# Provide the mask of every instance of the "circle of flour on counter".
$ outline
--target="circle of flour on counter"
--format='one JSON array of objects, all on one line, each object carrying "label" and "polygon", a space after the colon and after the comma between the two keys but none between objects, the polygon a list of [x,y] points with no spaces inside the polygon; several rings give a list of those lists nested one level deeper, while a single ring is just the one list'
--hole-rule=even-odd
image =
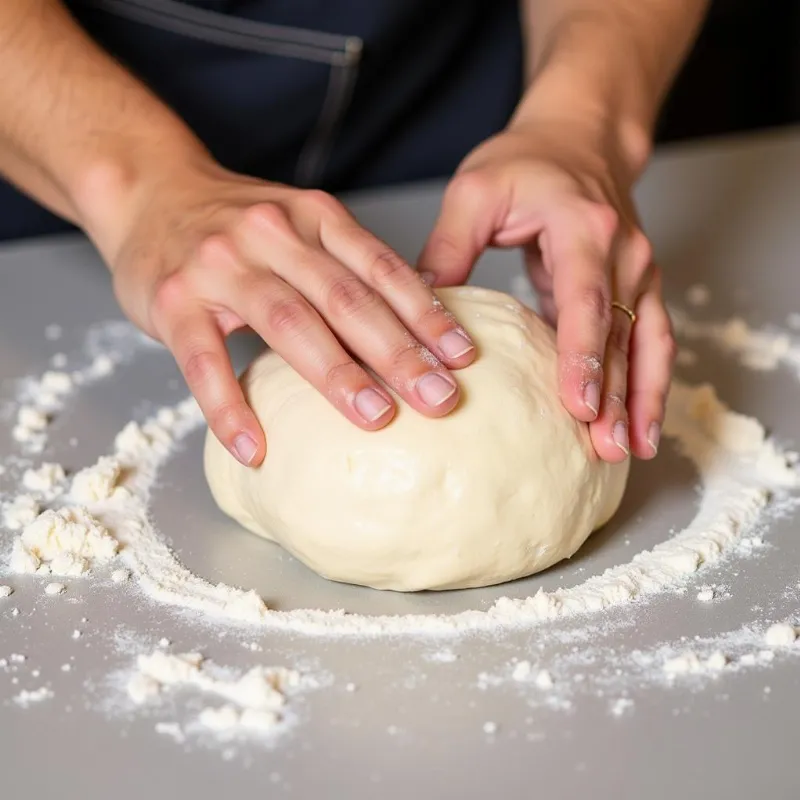
[{"label": "circle of flour on counter", "polygon": [[261,468],[242,467],[211,434],[206,441],[205,466],[210,488],[220,508],[253,532],[279,543],[322,576],[340,581],[403,591],[486,586],[530,575],[573,555],[591,533],[610,519],[622,499],[629,463],[610,465],[595,456],[586,425],[573,419],[559,400],[555,336],[542,320],[509,295],[472,287],[441,290],[440,297],[474,339],[480,354],[474,364],[456,374],[462,393],[460,405],[445,418],[429,419],[399,401],[397,417],[381,432],[365,432],[346,419],[276,353],[268,352],[253,363],[242,379],[245,394],[268,434],[268,454]]}]

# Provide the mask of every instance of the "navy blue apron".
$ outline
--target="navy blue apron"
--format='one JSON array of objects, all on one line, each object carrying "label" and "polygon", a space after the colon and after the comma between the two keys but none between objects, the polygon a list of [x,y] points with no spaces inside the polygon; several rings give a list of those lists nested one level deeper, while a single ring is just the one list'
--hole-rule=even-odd
[{"label": "navy blue apron", "polygon": [[[303,187],[319,187],[335,192],[450,174],[469,150],[504,126],[521,93],[522,51],[518,0],[159,0],[67,0],[70,11],[91,36],[145,82],[184,119],[222,164],[241,173]],[[0,239],[54,232],[70,227],[6,184],[0,182]]]}]

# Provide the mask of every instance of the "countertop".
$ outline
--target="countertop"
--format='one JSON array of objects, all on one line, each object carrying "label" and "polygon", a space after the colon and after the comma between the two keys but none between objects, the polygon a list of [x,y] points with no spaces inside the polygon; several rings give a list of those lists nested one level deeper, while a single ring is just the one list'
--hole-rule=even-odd
[{"label": "countertop", "polygon": [[[764,552],[698,573],[684,594],[666,593],[643,605],[570,621],[555,621],[521,631],[443,639],[423,636],[336,639],[228,627],[158,604],[130,585],[116,586],[106,579],[70,580],[66,595],[46,597],[41,578],[0,574],[16,591],[0,603],[0,658],[23,653],[27,660],[0,670],[0,795],[31,798],[249,797],[512,798],[701,798],[797,797],[796,738],[800,691],[800,660],[778,654],[771,663],[706,680],[667,682],[645,677],[605,691],[599,677],[634,651],[656,653],[661,646],[799,616],[797,515],[788,512],[766,529]],[[669,302],[698,318],[723,321],[737,315],[755,327],[772,325],[789,332],[786,319],[800,308],[800,131],[676,147],[658,153],[637,190],[641,211],[664,273]],[[328,583],[267,542],[240,530],[214,507],[201,473],[202,431],[191,434],[166,466],[153,498],[153,519],[187,567],[206,578],[257,590],[273,608],[343,608],[365,614],[445,613],[488,606],[502,594],[519,597],[581,580],[665,539],[692,517],[697,501],[696,474],[668,444],[654,463],[636,465],[620,515],[571,561],[508,587],[434,594],[404,595]],[[57,351],[79,363],[90,326],[121,317],[107,275],[91,246],[80,236],[68,236],[0,248],[0,410],[0,455],[7,468],[0,490],[12,496],[23,461],[10,435],[17,379],[44,371]],[[138,653],[150,652],[164,636],[174,652],[198,650],[219,664],[241,669],[257,664],[294,666],[319,677],[320,686],[291,701],[294,725],[273,740],[225,747],[190,739],[182,744],[154,731],[156,721],[183,721],[196,700],[187,696],[144,711],[129,708],[118,674],[130,668]],[[186,394],[168,354],[155,347],[138,347],[110,378],[82,388],[58,417],[43,458],[77,470],[103,454],[122,425]],[[709,342],[691,342],[698,361],[677,368],[687,382],[711,381],[727,405],[761,420],[783,445],[800,441],[798,376],[790,370],[753,371]],[[426,184],[353,197],[349,204],[364,223],[413,260],[436,215],[442,186]],[[472,282],[508,291],[521,270],[516,252],[489,252],[480,262]],[[524,657],[551,671],[557,687],[548,694],[507,678],[508,667]],[[710,288],[710,304],[700,309],[687,307],[685,290],[699,281]],[[53,696],[22,709],[13,695],[45,684]],[[696,602],[697,590],[710,583],[724,588],[718,602]],[[239,367],[254,353],[252,340],[231,345]],[[0,529],[0,544],[6,553],[14,534]]]}]

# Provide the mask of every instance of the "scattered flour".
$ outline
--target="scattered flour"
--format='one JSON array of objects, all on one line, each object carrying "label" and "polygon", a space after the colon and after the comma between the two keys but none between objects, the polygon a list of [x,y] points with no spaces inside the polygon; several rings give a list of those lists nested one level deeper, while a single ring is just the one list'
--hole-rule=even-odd
[{"label": "scattered flour", "polygon": [[115,557],[120,545],[86,509],[79,507],[66,507],[58,510],[47,510],[34,520],[13,543],[9,567],[13,572],[48,575],[81,576],[91,571],[95,565],[107,563]]},{"label": "scattered flour", "polygon": [[54,695],[51,689],[47,687],[41,687],[35,690],[24,690],[20,692],[13,698],[15,703],[21,707],[26,708],[31,705],[39,703],[46,700],[51,699]]},{"label": "scattered flour", "polygon": [[41,493],[48,499],[52,499],[59,491],[60,485],[65,479],[65,473],[63,467],[59,464],[55,463],[45,462],[35,469],[29,469],[24,472],[22,479],[23,486],[27,489]]},{"label": "scattered flour", "polygon": [[296,671],[283,668],[254,667],[239,677],[231,677],[220,670],[214,671],[198,653],[169,654],[156,650],[152,654],[138,656],[136,672],[128,682],[128,694],[136,705],[160,700],[164,692],[193,689],[205,695],[215,696],[227,702],[220,707],[208,706],[199,713],[196,721],[202,727],[219,734],[242,733],[270,733],[281,723],[288,692],[302,688],[304,684],[302,676]]},{"label": "scattered flour", "polygon": [[33,522],[39,514],[41,509],[39,502],[34,496],[27,494],[20,494],[11,501],[3,504],[3,519],[5,527],[13,531],[20,530]]},{"label": "scattered flour", "polygon": [[794,644],[797,638],[797,631],[795,627],[787,623],[778,623],[769,627],[765,634],[764,641],[768,647],[785,647]]}]

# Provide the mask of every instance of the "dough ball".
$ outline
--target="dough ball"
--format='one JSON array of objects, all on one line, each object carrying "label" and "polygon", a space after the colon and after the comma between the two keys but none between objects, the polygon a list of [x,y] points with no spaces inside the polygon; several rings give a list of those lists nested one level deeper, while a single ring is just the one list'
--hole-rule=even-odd
[{"label": "dough ball", "polygon": [[267,457],[259,469],[244,468],[208,433],[204,463],[209,486],[220,508],[251,531],[278,543],[321,575],[333,580],[403,591],[485,586],[530,575],[574,554],[592,531],[606,522],[618,508],[627,481],[628,463],[609,465],[595,456],[585,424],[575,421],[562,406],[558,395],[554,333],[533,313],[507,294],[470,287],[440,290],[439,297],[472,335],[480,354],[473,365],[456,373],[462,392],[460,405],[445,418],[429,419],[402,403],[394,420],[383,430],[365,433],[348,421],[275,353],[269,352],[256,359],[241,378],[245,393],[267,433]]}]

